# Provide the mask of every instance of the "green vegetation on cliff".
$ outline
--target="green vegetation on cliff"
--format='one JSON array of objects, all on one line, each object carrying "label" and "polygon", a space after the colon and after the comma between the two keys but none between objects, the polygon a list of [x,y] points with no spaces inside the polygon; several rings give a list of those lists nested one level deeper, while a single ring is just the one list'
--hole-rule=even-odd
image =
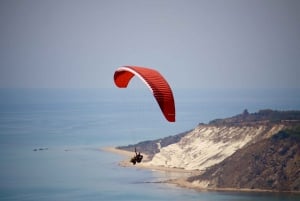
[{"label": "green vegetation on cliff", "polygon": [[216,119],[209,122],[210,125],[241,125],[245,124],[262,123],[287,123],[300,122],[300,111],[277,111],[268,109],[262,110],[259,111],[254,113],[249,113],[246,108],[243,113],[229,118],[221,119]]}]

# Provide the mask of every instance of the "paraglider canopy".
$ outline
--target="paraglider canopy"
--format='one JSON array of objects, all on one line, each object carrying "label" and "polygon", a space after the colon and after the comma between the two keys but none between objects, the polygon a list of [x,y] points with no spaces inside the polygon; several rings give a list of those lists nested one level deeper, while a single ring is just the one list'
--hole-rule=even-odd
[{"label": "paraglider canopy", "polygon": [[114,76],[114,82],[116,86],[122,88],[126,88],[133,76],[139,77],[148,87],[153,94],[162,112],[166,119],[170,122],[175,122],[175,107],[173,94],[171,89],[168,83],[161,74],[157,71],[153,69],[143,67],[133,66],[122,66],[115,71]]}]

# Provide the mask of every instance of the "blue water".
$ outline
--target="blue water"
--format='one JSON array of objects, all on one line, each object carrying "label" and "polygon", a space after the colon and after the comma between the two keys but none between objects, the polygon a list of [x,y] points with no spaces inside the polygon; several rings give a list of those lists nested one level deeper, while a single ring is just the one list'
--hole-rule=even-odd
[{"label": "blue water", "polygon": [[300,90],[295,89],[281,90],[272,89],[260,90],[173,90],[176,101],[177,123],[167,123],[150,93],[145,89],[129,89],[125,90],[115,89],[0,89],[0,200],[157,200],[179,200],[194,201],[239,200],[244,201],[249,200],[299,200],[299,195],[292,194],[264,193],[206,192],[200,192],[157,182],[173,176],[168,173],[130,168],[121,168],[117,163],[124,158],[118,155],[101,151],[100,147],[132,144],[144,140],[155,139],[189,130],[201,122],[206,123],[215,118],[227,117],[240,113],[246,108],[250,112],[255,112],[261,109],[300,110]]}]

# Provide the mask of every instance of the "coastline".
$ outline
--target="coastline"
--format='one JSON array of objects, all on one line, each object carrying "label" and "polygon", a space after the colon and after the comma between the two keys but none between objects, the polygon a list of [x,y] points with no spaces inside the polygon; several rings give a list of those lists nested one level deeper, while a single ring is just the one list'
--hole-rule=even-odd
[{"label": "coastline", "polygon": [[173,168],[160,166],[156,166],[147,164],[148,160],[149,162],[149,156],[143,153],[143,160],[141,163],[134,165],[131,164],[130,161],[129,161],[132,156],[134,156],[135,152],[134,152],[118,149],[115,147],[104,147],[100,149],[107,152],[115,153],[116,154],[122,155],[127,158],[119,162],[119,165],[123,167],[128,167],[139,168],[157,171],[171,172],[182,173],[191,174],[189,175],[195,174],[199,174],[199,171],[193,170],[187,170],[179,168]]},{"label": "coastline", "polygon": [[103,147],[99,149],[106,152],[109,152],[125,156],[129,157],[133,155],[131,154],[134,154],[134,152],[127,151],[115,148],[116,147]]},{"label": "coastline", "polygon": [[198,191],[211,191],[244,192],[250,192],[283,193],[293,193],[300,194],[300,192],[298,191],[278,191],[263,189],[258,189],[238,188],[219,188],[215,187],[213,188],[207,187],[203,185],[202,186],[198,183],[187,182],[187,177],[199,174],[199,176],[200,172],[195,170],[186,170],[178,168],[173,168],[160,166],[156,166],[147,164],[149,160],[149,158],[146,154],[142,153],[144,157],[144,162],[141,163],[136,165],[132,165],[129,161],[131,157],[136,153],[134,152],[118,149],[115,147],[102,147],[101,150],[121,155],[122,155],[127,158],[119,162],[119,165],[123,167],[138,168],[145,169],[153,171],[158,171],[178,173],[183,173],[178,177],[174,179],[170,179],[162,181],[159,183],[164,183],[171,184],[175,185],[179,187],[191,189]]}]

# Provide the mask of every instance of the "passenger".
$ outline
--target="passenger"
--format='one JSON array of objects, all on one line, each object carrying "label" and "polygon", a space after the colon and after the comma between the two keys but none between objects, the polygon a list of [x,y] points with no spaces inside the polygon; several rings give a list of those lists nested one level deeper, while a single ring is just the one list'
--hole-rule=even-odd
[{"label": "passenger", "polygon": [[133,163],[134,166],[136,163],[140,163],[142,161],[143,157],[143,155],[141,155],[140,151],[138,154],[135,147],[135,156],[132,157],[130,161],[132,163]]}]

